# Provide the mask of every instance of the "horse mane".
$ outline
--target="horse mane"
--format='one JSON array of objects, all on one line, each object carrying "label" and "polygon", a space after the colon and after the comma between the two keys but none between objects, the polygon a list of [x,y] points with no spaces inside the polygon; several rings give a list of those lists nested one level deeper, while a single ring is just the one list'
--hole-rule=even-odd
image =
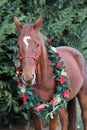
[{"label": "horse mane", "polygon": [[45,44],[44,45],[44,40],[45,40],[43,35],[40,33],[40,37],[41,45],[41,50],[40,63],[40,68],[43,76],[44,71],[46,68],[46,62],[47,64],[46,60],[48,57],[48,55]]}]

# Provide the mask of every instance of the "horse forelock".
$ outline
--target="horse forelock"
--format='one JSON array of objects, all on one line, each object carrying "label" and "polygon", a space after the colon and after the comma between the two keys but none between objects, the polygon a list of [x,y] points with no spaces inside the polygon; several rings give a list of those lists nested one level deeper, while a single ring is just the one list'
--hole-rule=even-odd
[{"label": "horse forelock", "polygon": [[31,24],[25,24],[22,29],[20,33],[19,34],[18,39],[18,43],[21,47],[21,44],[23,47],[24,40],[23,42],[24,37],[29,36],[30,36],[30,33],[32,26]]}]

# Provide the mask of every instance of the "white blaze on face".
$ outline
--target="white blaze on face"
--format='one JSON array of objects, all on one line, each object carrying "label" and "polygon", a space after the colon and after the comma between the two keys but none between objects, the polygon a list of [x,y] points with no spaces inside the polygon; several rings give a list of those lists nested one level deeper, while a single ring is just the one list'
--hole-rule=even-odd
[{"label": "white blaze on face", "polygon": [[29,44],[28,40],[32,39],[31,38],[30,36],[24,36],[23,41],[26,46],[26,50],[28,48],[28,44]]}]

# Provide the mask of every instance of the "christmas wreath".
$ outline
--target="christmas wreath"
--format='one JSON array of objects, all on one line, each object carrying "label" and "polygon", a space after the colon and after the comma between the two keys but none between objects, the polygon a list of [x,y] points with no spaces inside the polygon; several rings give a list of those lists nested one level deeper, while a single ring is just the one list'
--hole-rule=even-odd
[{"label": "christmas wreath", "polygon": [[43,101],[38,95],[33,92],[33,87],[28,86],[30,87],[24,85],[21,80],[22,71],[21,70],[20,60],[18,58],[15,63],[16,67],[16,73],[18,80],[17,79],[18,85],[18,93],[20,98],[22,99],[24,107],[27,109],[32,109],[34,113],[36,113],[39,117],[44,118],[46,118],[47,120],[48,117],[53,118],[53,117],[63,106],[67,104],[67,102],[69,99],[69,97],[71,89],[69,85],[70,83],[68,79],[67,73],[63,70],[65,70],[65,66],[63,61],[61,57],[59,52],[57,52],[55,48],[49,45],[50,43],[51,45],[51,43],[50,39],[47,39],[47,41],[45,43],[49,56],[49,58],[51,61],[51,63],[52,61],[51,66],[54,68],[53,73],[52,79],[53,77],[56,81],[57,82],[55,93],[54,93],[49,101]]}]

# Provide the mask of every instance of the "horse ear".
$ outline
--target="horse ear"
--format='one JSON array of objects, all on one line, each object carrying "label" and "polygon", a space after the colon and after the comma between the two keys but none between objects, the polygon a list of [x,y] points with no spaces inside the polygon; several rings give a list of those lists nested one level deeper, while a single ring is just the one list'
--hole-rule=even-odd
[{"label": "horse ear", "polygon": [[34,27],[36,30],[40,30],[40,28],[42,24],[42,17],[39,17],[35,24],[34,23]]},{"label": "horse ear", "polygon": [[20,34],[20,32],[23,26],[19,21],[16,16],[15,18],[14,16],[14,22],[17,29]]}]

